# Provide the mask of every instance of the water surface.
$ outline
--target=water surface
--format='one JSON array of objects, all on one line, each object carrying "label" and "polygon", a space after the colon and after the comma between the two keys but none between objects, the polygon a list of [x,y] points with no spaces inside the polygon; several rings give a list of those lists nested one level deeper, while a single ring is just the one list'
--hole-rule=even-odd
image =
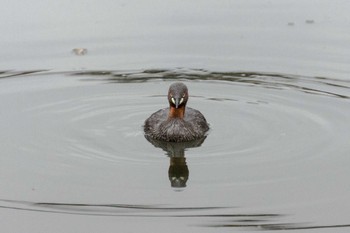
[{"label": "water surface", "polygon": [[[298,76],[256,73],[223,73],[200,70],[177,69],[171,70],[120,71],[53,73],[40,71],[29,74],[3,73],[1,97],[2,115],[1,127],[2,155],[1,169],[3,178],[1,206],[6,217],[28,215],[36,222],[43,216],[49,220],[54,218],[66,222],[94,222],[99,227],[99,221],[106,221],[111,227],[140,230],[147,226],[152,232],[156,220],[157,227],[172,226],[173,231],[188,231],[197,230],[212,232],[218,227],[222,231],[236,229],[259,230],[279,230],[288,229],[304,231],[313,228],[339,230],[348,227],[349,206],[347,200],[350,191],[347,184],[348,176],[349,127],[347,123],[349,114],[349,82],[341,80]],[[153,111],[166,106],[166,94],[169,83],[179,79],[188,85],[190,92],[189,106],[199,109],[206,117],[211,127],[208,138],[194,145],[153,145],[144,138],[142,127],[144,121]],[[182,177],[182,184],[172,188],[171,177]],[[85,227],[79,227],[77,231],[83,231]]]},{"label": "water surface", "polygon": [[[2,229],[7,232],[182,232],[238,232],[242,231],[349,232],[349,184],[349,99],[350,95],[349,0],[274,1],[152,1],[47,1],[35,0],[28,3],[13,1],[4,3],[0,11],[0,26],[2,34],[0,41],[0,140],[1,144],[0,167],[0,211]],[[142,126],[144,121],[150,114],[167,105],[166,96],[169,85],[175,81],[184,81],[190,90],[189,106],[201,110],[212,127],[205,140],[179,145],[150,142],[144,137]]]}]

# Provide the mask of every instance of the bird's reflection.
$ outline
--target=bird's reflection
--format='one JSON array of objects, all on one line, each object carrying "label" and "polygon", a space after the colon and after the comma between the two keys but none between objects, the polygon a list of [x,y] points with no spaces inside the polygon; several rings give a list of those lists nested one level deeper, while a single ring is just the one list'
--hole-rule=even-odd
[{"label": "bird's reflection", "polygon": [[170,157],[170,164],[168,172],[169,179],[172,187],[176,187],[181,188],[186,187],[186,183],[189,177],[189,171],[188,167],[186,163],[186,158],[184,157]]},{"label": "bird's reflection", "polygon": [[168,176],[172,187],[177,188],[185,188],[187,181],[189,177],[189,170],[186,161],[185,152],[187,148],[193,148],[201,146],[205,140],[206,136],[200,139],[194,141],[186,142],[167,142],[155,140],[145,135],[145,137],[148,141],[156,147],[164,150],[170,159],[170,164],[168,172]]}]

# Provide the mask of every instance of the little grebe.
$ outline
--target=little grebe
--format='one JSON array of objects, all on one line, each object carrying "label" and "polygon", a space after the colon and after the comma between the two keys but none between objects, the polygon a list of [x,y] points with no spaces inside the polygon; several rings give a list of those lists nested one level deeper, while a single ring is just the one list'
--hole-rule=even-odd
[{"label": "little grebe", "polygon": [[170,85],[168,93],[168,100],[170,107],[168,108],[161,109],[151,115],[145,122],[144,129],[146,137],[150,137],[156,140],[172,142],[185,142],[203,138],[209,129],[209,126],[204,116],[197,110],[185,106],[188,100],[188,90],[185,84],[178,82]]}]

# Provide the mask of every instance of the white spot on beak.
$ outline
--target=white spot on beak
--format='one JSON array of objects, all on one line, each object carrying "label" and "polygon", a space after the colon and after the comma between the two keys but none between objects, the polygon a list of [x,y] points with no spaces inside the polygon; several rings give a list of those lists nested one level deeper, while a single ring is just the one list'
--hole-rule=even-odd
[{"label": "white spot on beak", "polygon": [[175,105],[176,104],[175,100],[176,99],[172,97],[171,100],[171,102]]},{"label": "white spot on beak", "polygon": [[180,105],[183,103],[184,99],[185,98],[181,98],[179,104]]}]

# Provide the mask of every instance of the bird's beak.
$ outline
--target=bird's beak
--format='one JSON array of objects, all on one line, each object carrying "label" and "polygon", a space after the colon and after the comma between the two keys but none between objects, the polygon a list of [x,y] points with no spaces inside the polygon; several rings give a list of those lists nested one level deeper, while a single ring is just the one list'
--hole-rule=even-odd
[{"label": "bird's beak", "polygon": [[175,108],[177,108],[183,103],[184,99],[183,97],[179,98],[175,98],[173,97],[172,96],[171,101],[175,106]]},{"label": "bird's beak", "polygon": [[180,104],[180,98],[175,98],[175,106],[177,109]]},{"label": "bird's beak", "polygon": [[184,97],[180,97],[182,98],[175,98],[175,104],[176,108],[178,108],[180,104],[181,105],[184,101]]}]

